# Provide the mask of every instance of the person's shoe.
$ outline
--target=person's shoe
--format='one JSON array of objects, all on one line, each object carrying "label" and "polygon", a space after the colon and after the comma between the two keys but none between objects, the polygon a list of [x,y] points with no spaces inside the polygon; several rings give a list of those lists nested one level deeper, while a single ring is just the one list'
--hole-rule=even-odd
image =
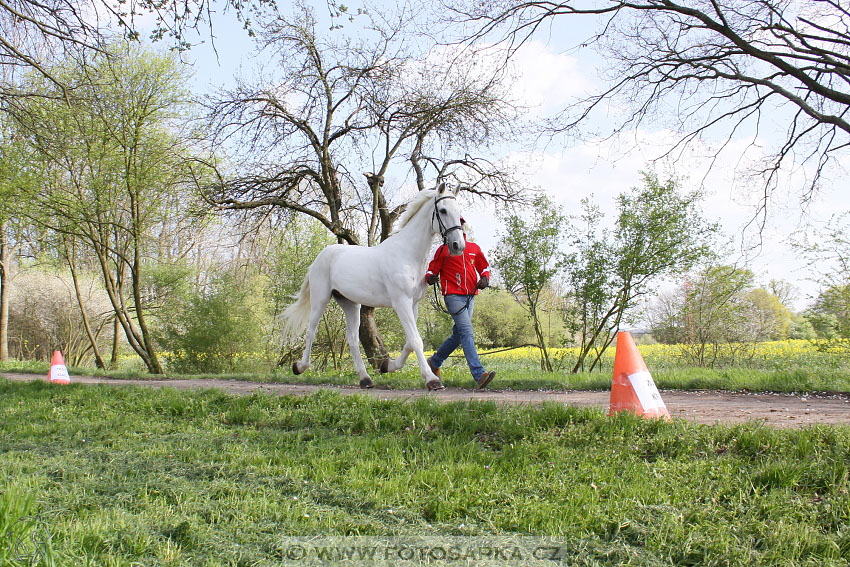
[{"label": "person's shoe", "polygon": [[431,371],[439,378],[441,378],[441,375],[440,368],[434,366],[432,362],[430,356],[427,360],[428,365]]},{"label": "person's shoe", "polygon": [[486,372],[481,375],[478,379],[476,389],[479,390],[483,389],[492,381],[495,376],[496,372],[491,370],[490,372]]}]

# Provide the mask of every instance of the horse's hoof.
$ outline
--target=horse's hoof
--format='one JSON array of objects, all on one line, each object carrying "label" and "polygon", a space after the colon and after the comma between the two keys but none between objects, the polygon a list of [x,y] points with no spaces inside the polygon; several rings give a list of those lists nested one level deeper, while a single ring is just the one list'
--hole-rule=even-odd
[{"label": "horse's hoof", "polygon": [[388,359],[382,361],[379,370],[381,374],[384,374],[389,372],[389,360]]},{"label": "horse's hoof", "polygon": [[430,391],[435,391],[444,389],[445,387],[439,379],[435,379],[430,381],[426,383],[426,388]]},{"label": "horse's hoof", "polygon": [[296,361],[292,363],[292,370],[295,375],[298,375],[302,373],[299,369],[298,366],[298,362]]},{"label": "horse's hoof", "polygon": [[373,388],[374,385],[373,382],[370,378],[366,377],[366,378],[361,379],[359,383],[361,389],[368,389]]}]

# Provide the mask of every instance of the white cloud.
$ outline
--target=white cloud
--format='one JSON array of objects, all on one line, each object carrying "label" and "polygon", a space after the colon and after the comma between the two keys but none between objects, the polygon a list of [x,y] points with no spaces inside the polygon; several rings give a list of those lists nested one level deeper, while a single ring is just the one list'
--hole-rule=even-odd
[{"label": "white cloud", "polygon": [[[743,173],[763,156],[751,139],[739,138],[729,143],[712,164],[714,148],[698,143],[672,161],[660,161],[655,168],[662,180],[671,172],[679,178],[684,190],[703,188],[706,196],[703,206],[704,217],[720,223],[725,234],[734,240],[730,262],[737,262],[753,270],[759,284],[765,284],[771,279],[785,279],[801,291],[795,308],[802,309],[818,291],[818,284],[811,279],[811,273],[787,242],[789,235],[805,226],[799,210],[799,193],[791,188],[799,186],[802,172],[786,172],[770,206],[768,221],[761,234],[760,246],[753,250],[756,234],[755,226],[745,229],[755,215],[759,197],[757,179],[748,183]],[[610,220],[615,215],[615,196],[642,183],[639,171],[653,168],[650,160],[657,157],[678,139],[675,133],[668,131],[637,131],[625,134],[628,145],[615,140],[582,144],[566,149],[535,154],[516,152],[509,157],[511,163],[523,165],[528,185],[540,187],[552,195],[568,215],[580,213],[580,201],[591,194]],[[467,216],[473,227],[474,237],[486,251],[496,246],[498,227],[493,209],[471,211]],[[808,222],[824,220],[832,213],[847,209],[850,203],[839,195],[827,191],[809,210]]]},{"label": "white cloud", "polygon": [[578,59],[567,54],[554,52],[540,41],[530,41],[521,47],[513,58],[513,69],[517,77],[512,88],[513,93],[518,100],[532,108],[534,112],[542,116],[548,116],[556,113],[575,99],[586,96],[593,90],[594,84],[582,68]]}]

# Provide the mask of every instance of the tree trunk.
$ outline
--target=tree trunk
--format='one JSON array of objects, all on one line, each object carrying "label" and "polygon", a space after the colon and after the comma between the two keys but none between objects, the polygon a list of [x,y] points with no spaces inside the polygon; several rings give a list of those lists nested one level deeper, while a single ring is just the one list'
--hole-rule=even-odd
[{"label": "tree trunk", "polygon": [[[105,247],[96,245],[94,249],[100,264],[106,290],[117,318],[131,347],[141,358],[149,372],[153,374],[161,374],[162,370],[157,360],[153,358],[145,343],[144,338],[137,330],[133,324],[130,312],[124,302],[122,285],[119,279],[114,278],[110,267],[111,263]],[[119,262],[118,267],[118,275],[120,275],[122,268]]]},{"label": "tree trunk", "polygon": [[136,251],[136,259],[132,267],[131,272],[132,285],[134,301],[135,315],[141,335],[142,343],[148,356],[147,364],[149,371],[153,374],[163,374],[164,372],[155,350],[151,333],[146,322],[145,312],[143,306],[141,272],[140,265],[141,265],[137,246]]},{"label": "tree trunk", "polygon": [[101,356],[97,342],[97,338],[93,332],[91,327],[80,289],[74,262],[70,256],[74,252],[67,250],[69,257],[67,258],[77,300],[85,332],[89,340],[97,368],[102,369],[106,368],[105,364]]},{"label": "tree trunk", "polygon": [[110,369],[117,369],[118,365],[119,350],[120,332],[121,330],[120,323],[116,315],[113,319],[113,333],[111,354],[110,365]]},{"label": "tree trunk", "polygon": [[549,357],[545,342],[545,338],[540,325],[536,304],[532,303],[529,305],[533,321],[534,330],[537,337],[539,347],[541,350],[541,366],[544,371],[552,372],[553,369]]},{"label": "tree trunk", "polygon": [[6,223],[5,221],[0,224],[0,361],[4,361],[8,360],[8,330],[9,308],[9,295],[8,284],[10,277],[8,259],[8,248],[6,234]]},{"label": "tree trunk", "polygon": [[[626,284],[618,293],[612,307],[603,315],[599,321],[593,328],[590,335],[583,335],[582,346],[581,344],[578,360],[572,371],[573,375],[581,369],[585,368],[586,357],[589,355],[595,344],[611,318],[615,316],[615,323],[608,328],[616,331],[619,327],[620,322],[625,311],[630,306],[632,298],[629,294],[631,284]],[[590,369],[592,371],[604,351],[613,340],[609,332],[606,335],[606,342],[601,352],[598,352],[595,360]]]},{"label": "tree trunk", "polygon": [[375,318],[375,308],[366,306],[361,306],[361,312],[359,334],[360,340],[368,361],[374,369],[379,369],[384,362],[389,360],[389,356],[380,335]]}]

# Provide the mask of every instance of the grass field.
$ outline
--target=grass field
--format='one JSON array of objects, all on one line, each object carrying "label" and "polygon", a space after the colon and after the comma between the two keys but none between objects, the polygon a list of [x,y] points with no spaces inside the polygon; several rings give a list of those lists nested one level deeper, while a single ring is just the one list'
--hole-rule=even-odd
[{"label": "grass field", "polygon": [[310,397],[232,396],[216,391],[187,392],[15,383],[0,379],[0,543],[0,565],[21,566],[8,542],[49,533],[48,554],[39,564],[126,566],[260,566],[281,564],[283,536],[312,534],[547,535],[563,538],[576,552],[567,565],[777,565],[846,566],[850,557],[850,426],[779,430],[756,425],[715,426],[645,421],[624,416],[608,419],[598,411],[556,406],[502,407],[489,403],[439,403],[423,398],[410,403],[322,393]]}]

